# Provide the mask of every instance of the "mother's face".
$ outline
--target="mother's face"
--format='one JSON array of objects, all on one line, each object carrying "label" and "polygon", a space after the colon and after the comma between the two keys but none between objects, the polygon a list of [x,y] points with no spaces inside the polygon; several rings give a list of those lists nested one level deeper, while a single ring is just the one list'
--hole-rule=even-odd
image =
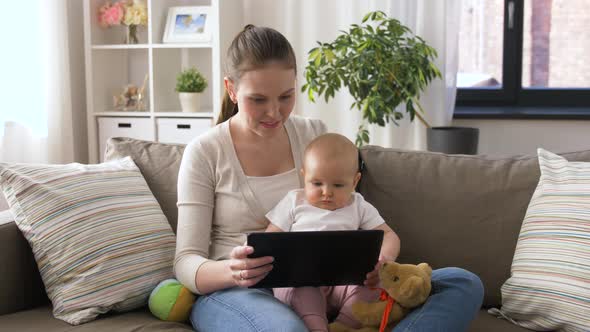
[{"label": "mother's face", "polygon": [[249,129],[261,136],[271,136],[281,131],[284,124],[292,112],[295,103],[296,91],[296,75],[294,69],[288,69],[278,63],[273,63],[258,69],[245,72],[237,83],[225,78],[225,85],[233,101],[238,103],[239,111],[236,118],[246,124]]}]

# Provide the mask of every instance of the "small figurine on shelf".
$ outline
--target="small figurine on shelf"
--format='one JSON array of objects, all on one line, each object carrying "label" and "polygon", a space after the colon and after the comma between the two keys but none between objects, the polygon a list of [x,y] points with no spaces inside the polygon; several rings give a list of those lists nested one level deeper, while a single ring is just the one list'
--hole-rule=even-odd
[{"label": "small figurine on shelf", "polygon": [[120,25],[125,25],[127,28],[125,42],[128,44],[136,44],[139,42],[137,36],[137,26],[147,26],[147,7],[144,0],[122,0],[114,3],[108,1],[99,8],[98,15],[98,21],[100,26],[104,28]]},{"label": "small figurine on shelf", "polygon": [[145,87],[147,82],[148,76],[146,75],[143,83],[140,89],[135,84],[129,84],[125,86],[122,93],[118,95],[113,95],[113,105],[116,110],[123,111],[146,111],[145,98],[145,93],[144,95]]}]

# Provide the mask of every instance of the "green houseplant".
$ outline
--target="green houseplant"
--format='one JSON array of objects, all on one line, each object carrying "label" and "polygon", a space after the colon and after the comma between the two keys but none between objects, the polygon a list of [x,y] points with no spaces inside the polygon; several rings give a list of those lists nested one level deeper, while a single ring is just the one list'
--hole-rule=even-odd
[{"label": "green houseplant", "polygon": [[200,109],[200,93],[206,89],[208,84],[206,79],[195,67],[191,67],[182,71],[177,75],[176,92],[178,92],[182,110],[184,112],[198,112]]},{"label": "green houseplant", "polygon": [[309,50],[308,63],[305,70],[306,83],[302,87],[302,92],[306,92],[310,101],[316,101],[314,97],[324,95],[326,102],[344,85],[355,100],[350,107],[358,109],[362,112],[362,123],[357,133],[356,144],[359,146],[370,141],[366,123],[384,126],[391,121],[398,126],[404,114],[396,109],[398,105],[403,104],[412,121],[417,117],[428,127],[419,99],[420,94],[433,79],[442,75],[433,62],[437,55],[436,50],[426,44],[424,40],[412,33],[410,29],[403,25],[397,19],[389,18],[383,11],[374,11],[364,16],[361,25],[352,24],[348,32],[344,31],[331,43],[318,42],[319,46]]}]

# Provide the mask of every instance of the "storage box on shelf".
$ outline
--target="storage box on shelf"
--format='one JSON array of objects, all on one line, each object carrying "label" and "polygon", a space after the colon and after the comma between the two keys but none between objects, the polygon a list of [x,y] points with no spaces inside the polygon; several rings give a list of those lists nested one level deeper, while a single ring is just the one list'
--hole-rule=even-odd
[{"label": "storage box on shelf", "polygon": [[142,118],[138,117],[133,117],[129,118],[123,117],[99,117],[97,118],[99,129],[99,141],[100,151],[104,152],[108,138],[113,137],[129,137],[151,141],[155,139],[152,122],[149,117]]},{"label": "storage box on shelf", "polygon": [[[220,49],[225,49],[243,25],[239,8],[230,2],[217,0],[146,0],[148,11],[148,25],[138,27],[138,44],[125,44],[126,26],[103,28],[98,24],[98,10],[107,0],[84,0],[84,25],[85,45],[89,162],[94,163],[103,160],[105,142],[109,137],[122,136],[171,143],[186,143],[212,126],[220,107],[219,103],[223,86],[221,66],[223,53]],[[199,43],[186,43],[164,44],[163,39],[169,7],[177,6],[210,6],[209,22],[212,34],[210,41]],[[208,87],[201,95],[201,113],[182,113],[177,93],[175,89],[177,75],[181,70],[192,66],[196,67],[208,80]],[[141,88],[146,74],[148,78],[143,95],[145,110],[116,109],[113,104],[113,96],[122,94],[128,83]],[[220,15],[224,15],[223,28],[218,24],[222,21]]]},{"label": "storage box on shelf", "polygon": [[208,129],[211,125],[210,119],[202,118],[204,119],[184,118],[157,118],[156,123],[157,129],[158,141],[164,143],[172,143],[183,142],[188,143],[193,138]]}]

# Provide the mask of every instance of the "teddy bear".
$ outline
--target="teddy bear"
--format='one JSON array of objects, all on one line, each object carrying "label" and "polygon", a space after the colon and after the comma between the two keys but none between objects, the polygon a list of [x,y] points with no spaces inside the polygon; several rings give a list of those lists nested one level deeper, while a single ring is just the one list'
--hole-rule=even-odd
[{"label": "teddy bear", "polygon": [[[431,290],[431,282],[432,268],[426,263],[421,263],[417,265],[411,264],[401,264],[394,262],[386,262],[380,267],[379,274],[382,288],[394,301],[391,311],[388,318],[386,331],[392,331],[394,324],[398,322],[414,308],[424,303],[430,294]],[[352,312],[354,316],[361,324],[363,328],[357,329],[351,328],[339,322],[334,322],[329,325],[330,332],[346,332],[350,331],[361,332],[378,332],[388,300],[380,300],[376,302],[357,302],[352,305]]]}]

